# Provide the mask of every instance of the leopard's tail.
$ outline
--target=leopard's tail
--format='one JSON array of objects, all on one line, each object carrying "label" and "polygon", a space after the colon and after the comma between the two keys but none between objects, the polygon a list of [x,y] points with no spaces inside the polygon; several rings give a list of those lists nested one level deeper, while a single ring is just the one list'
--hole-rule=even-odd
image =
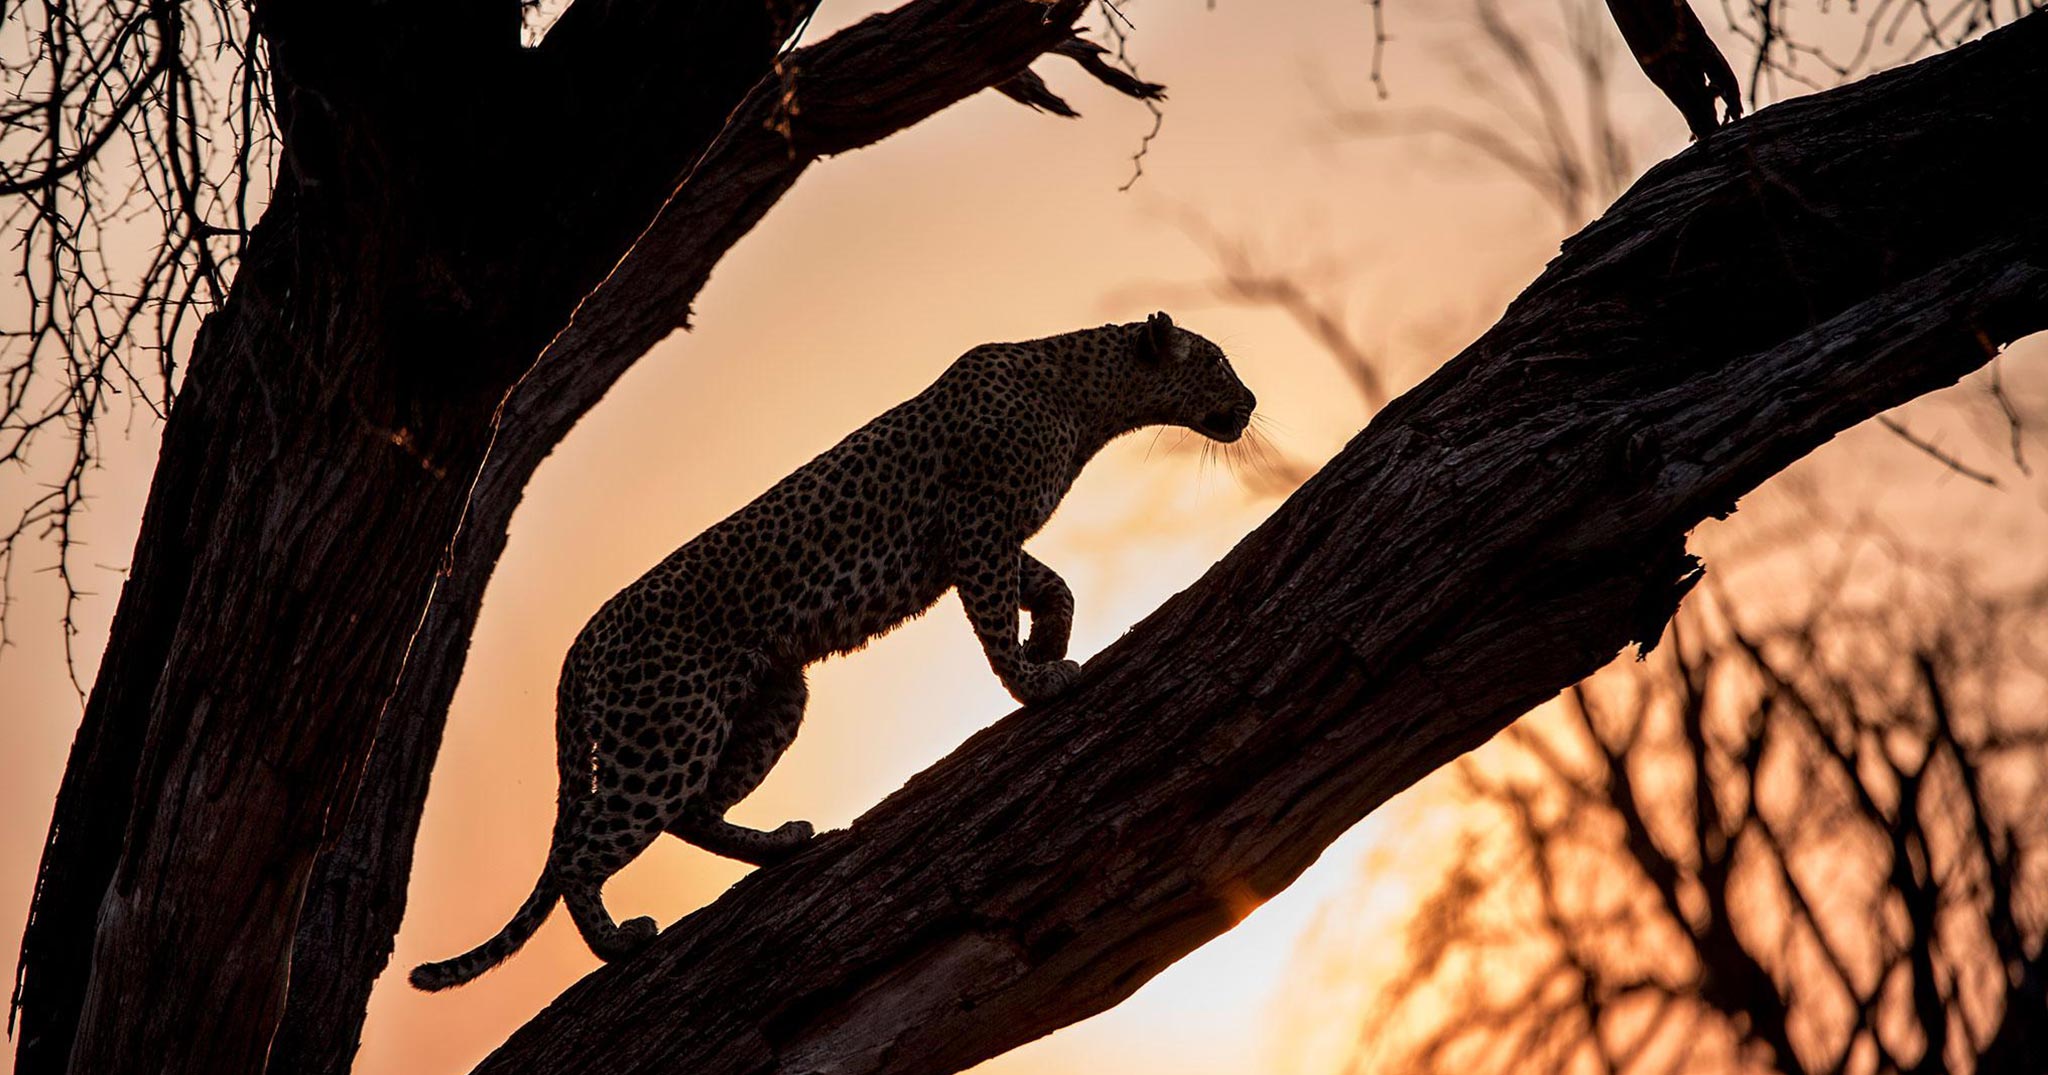
[{"label": "leopard's tail", "polygon": [[592,788],[591,778],[594,740],[578,703],[576,685],[580,679],[574,672],[578,649],[572,646],[557,691],[557,760],[558,776],[557,811],[547,859],[530,895],[499,933],[474,949],[450,959],[416,966],[408,977],[412,985],[424,991],[436,991],[471,981],[511,956],[529,940],[547,918],[562,895],[560,868],[569,850],[579,845],[581,831],[587,825]]},{"label": "leopard's tail", "polygon": [[538,929],[554,908],[560,896],[551,868],[544,868],[532,892],[513,917],[495,936],[470,951],[443,961],[421,964],[412,970],[409,979],[413,986],[424,991],[436,991],[468,982],[505,960],[520,948]]}]

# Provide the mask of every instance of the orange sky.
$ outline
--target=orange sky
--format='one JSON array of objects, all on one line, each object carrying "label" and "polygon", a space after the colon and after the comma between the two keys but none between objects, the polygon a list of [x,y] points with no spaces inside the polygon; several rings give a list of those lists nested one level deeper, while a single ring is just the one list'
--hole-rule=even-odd
[{"label": "orange sky", "polygon": [[[1318,119],[1327,96],[1366,103],[1371,14],[1359,0],[1197,3],[1127,4],[1143,74],[1170,84],[1166,122],[1134,191],[1118,193],[1150,116],[1052,60],[1038,66],[1086,117],[1062,122],[986,93],[880,146],[819,165],[722,264],[696,305],[698,329],[657,347],[555,453],[533,482],[486,600],[428,806],[394,969],[453,954],[495,932],[529,888],[546,843],[554,790],[551,698],[561,654],[592,609],[661,556],[881,410],[917,391],[968,346],[1143,316],[1166,285],[1203,281],[1213,264],[1174,221],[1188,210],[1265,251],[1276,266],[1346,265],[1332,281],[1367,344],[1387,348],[1396,384],[1410,383],[1480,328],[1555,249],[1555,216],[1536,198],[1442,145],[1341,141]],[[1110,1013],[987,1065],[1008,1075],[1081,1069],[1206,1075],[1296,1067],[1299,995],[1285,991],[1296,939],[1322,907],[1394,927],[1407,889],[1388,875],[1427,864],[1441,842],[1384,814],[1344,839],[1293,889]],[[769,826],[795,816],[838,827],[1010,707],[951,598],[931,614],[858,655],[813,668],[810,715],[792,752],[735,820]],[[1204,569],[1270,509],[1221,470],[1137,436],[1115,445],[1084,477],[1033,551],[1065,573],[1078,597],[1075,650],[1085,658]],[[16,937],[78,704],[63,672],[50,578],[18,572],[12,648],[0,661],[0,922]],[[374,996],[358,1071],[375,1074],[462,1071],[595,962],[559,913],[523,952],[475,985],[427,997],[388,973]],[[1361,404],[1327,359],[1280,315],[1176,301],[1177,320],[1224,343],[1291,454],[1322,460],[1361,424]],[[155,430],[139,419],[127,439],[110,427],[85,531],[91,588],[78,647],[90,678],[145,491]],[[2040,515],[2039,487],[1987,501],[1877,434],[1856,433],[1862,467],[1836,492],[1907,518],[1960,510],[2018,529]],[[665,925],[716,896],[744,867],[665,840],[609,888],[616,917],[650,913]],[[1464,101],[1435,43],[1471,42],[1452,4],[1390,10],[1392,107]],[[1681,146],[1683,127],[1628,69],[1618,96],[1646,163]],[[814,40],[861,12],[828,3]],[[1998,452],[1964,422],[1955,434],[1995,464]],[[1372,849],[1371,887],[1353,883]]]}]

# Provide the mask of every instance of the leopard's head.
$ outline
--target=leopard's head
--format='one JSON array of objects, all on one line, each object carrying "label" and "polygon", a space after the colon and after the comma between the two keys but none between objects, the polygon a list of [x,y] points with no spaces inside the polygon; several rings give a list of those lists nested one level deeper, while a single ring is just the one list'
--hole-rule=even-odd
[{"label": "leopard's head", "polygon": [[1147,423],[1183,426],[1216,441],[1227,443],[1238,440],[1249,425],[1257,399],[1238,377],[1220,347],[1198,334],[1175,326],[1169,315],[1158,311],[1142,323],[1131,325],[1131,360]]}]

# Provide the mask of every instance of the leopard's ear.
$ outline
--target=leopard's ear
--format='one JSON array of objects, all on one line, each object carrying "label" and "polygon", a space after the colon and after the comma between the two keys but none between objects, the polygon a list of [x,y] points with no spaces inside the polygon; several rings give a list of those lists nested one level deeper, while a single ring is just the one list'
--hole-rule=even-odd
[{"label": "leopard's ear", "polygon": [[1176,341],[1175,327],[1168,313],[1160,310],[1147,318],[1145,338],[1141,349],[1144,358],[1150,361],[1163,362],[1173,358]]}]

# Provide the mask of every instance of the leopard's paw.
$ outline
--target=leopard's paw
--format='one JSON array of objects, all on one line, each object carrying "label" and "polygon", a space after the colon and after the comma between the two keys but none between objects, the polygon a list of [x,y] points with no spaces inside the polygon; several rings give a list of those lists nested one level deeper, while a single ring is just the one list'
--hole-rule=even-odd
[{"label": "leopard's paw", "polygon": [[659,932],[657,924],[651,917],[639,916],[620,923],[616,931],[596,953],[608,962],[630,958],[646,948],[655,938]]},{"label": "leopard's paw", "polygon": [[802,846],[815,838],[815,830],[810,822],[802,820],[794,820],[783,823],[770,833],[771,841],[778,846],[793,849]]},{"label": "leopard's paw", "polygon": [[1040,665],[1030,670],[1013,692],[1020,702],[1028,704],[1049,700],[1065,692],[1080,676],[1081,666],[1073,660],[1061,660]]}]

